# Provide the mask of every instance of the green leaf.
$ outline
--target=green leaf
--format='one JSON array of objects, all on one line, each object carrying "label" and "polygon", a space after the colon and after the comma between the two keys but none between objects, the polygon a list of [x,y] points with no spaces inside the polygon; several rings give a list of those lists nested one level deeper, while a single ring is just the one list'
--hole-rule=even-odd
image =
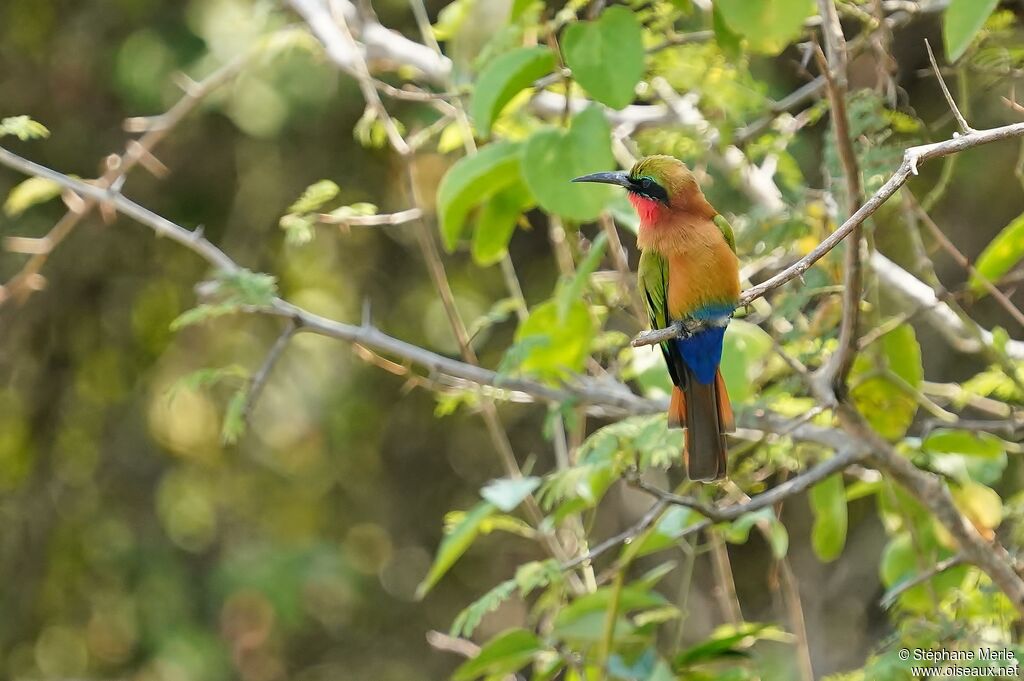
[{"label": "green leaf", "polygon": [[[578,598],[559,612],[553,624],[553,634],[562,637],[585,640],[598,640],[603,633],[607,611],[614,594],[614,587],[607,586]],[[631,611],[665,607],[668,603],[664,597],[643,585],[630,584],[622,588],[618,595],[618,611],[623,615]],[[623,617],[616,625],[616,636],[628,636],[635,629]]]},{"label": "green leaf", "polygon": [[983,26],[986,20],[998,4],[998,0],[952,0],[949,5],[943,17],[943,33],[947,58],[950,62],[954,62],[962,56]]},{"label": "green leaf", "polygon": [[477,656],[458,667],[452,677],[452,681],[470,681],[482,676],[496,676],[513,673],[527,664],[536,654],[542,650],[540,641],[534,633],[524,629],[511,629],[500,634],[483,646]]},{"label": "green leaf", "polygon": [[481,524],[495,511],[495,507],[490,503],[482,502],[466,513],[462,519],[447,535],[442,541],[434,561],[427,575],[417,588],[416,594],[421,600],[430,590],[466,551],[475,539],[479,532]]},{"label": "green leaf", "polygon": [[497,609],[516,591],[516,583],[514,579],[509,579],[497,585],[461,611],[454,621],[449,634],[454,637],[471,636],[479,625],[485,615]]},{"label": "green leaf", "polygon": [[330,201],[337,197],[340,192],[340,189],[337,184],[329,180],[321,180],[309,186],[308,186],[301,196],[289,208],[287,212],[297,214],[308,213],[317,210]]},{"label": "green leaf", "polygon": [[597,20],[572,24],[564,32],[561,42],[562,51],[567,64],[572,70],[574,79],[595,99],[615,109],[622,109],[633,101],[635,87],[643,76],[645,55],[640,24],[633,12],[626,7],[614,6],[604,11]]},{"label": "green leaf", "polygon": [[641,536],[638,541],[633,542],[636,546],[636,557],[648,555],[677,545],[679,539],[686,531],[690,527],[700,520],[700,516],[690,509],[677,506],[673,506],[666,511],[651,531]]},{"label": "green leaf", "polygon": [[300,246],[312,241],[315,235],[315,221],[311,216],[291,214],[286,214],[280,218],[279,223],[280,228],[284,230],[286,243],[293,246]]},{"label": "green leaf", "polygon": [[247,402],[248,387],[235,391],[228,403],[224,416],[221,431],[221,439],[226,444],[235,444],[244,433],[246,426],[244,415],[245,406]]},{"label": "green leaf", "polygon": [[722,16],[722,12],[719,3],[715,3],[712,8],[712,13],[713,29],[716,42],[723,53],[732,58],[736,58],[741,55],[742,51],[741,46],[741,36],[731,30]]},{"label": "green leaf", "polygon": [[542,480],[538,477],[531,476],[516,479],[510,478],[503,478],[492,481],[481,490],[481,496],[502,511],[507,513],[513,510],[528,496],[540,486]]},{"label": "green leaf", "polygon": [[474,87],[470,104],[470,112],[480,134],[485,137],[490,134],[491,127],[500,112],[516,94],[552,70],[554,66],[554,56],[549,48],[542,46],[537,47],[521,47],[505,53],[492,60],[481,72]]},{"label": "green leaf", "polygon": [[719,658],[732,655],[753,645],[760,638],[778,638],[780,632],[776,628],[765,624],[755,623],[742,623],[736,626],[727,625],[719,628],[713,635],[704,641],[678,654],[673,661],[673,666],[678,669],[712,661]]},{"label": "green leaf", "polygon": [[450,635],[468,637],[473,633],[485,615],[495,610],[513,594],[517,589],[521,597],[525,598],[536,589],[544,587],[562,578],[561,566],[554,559],[545,561],[532,561],[519,566],[514,577],[499,584],[464,609],[455,619],[450,631]]},{"label": "green leaf", "polygon": [[200,304],[195,307],[185,311],[172,321],[169,327],[173,333],[187,327],[204,322],[211,319],[236,313],[239,309],[239,305],[232,303],[223,303],[221,304]]},{"label": "green leaf", "polygon": [[1005,448],[1001,440],[990,433],[941,428],[933,431],[922,441],[922,450],[928,453],[953,454],[960,454],[981,457],[996,457],[1004,452]]},{"label": "green leaf", "polygon": [[950,491],[955,504],[986,538],[991,539],[993,530],[1001,524],[1003,517],[1002,501],[997,492],[982,484],[971,481],[967,481],[960,485],[952,486]]},{"label": "green leaf", "polygon": [[847,504],[842,474],[834,474],[812,487],[809,494],[811,507],[814,514],[814,522],[812,530],[812,545],[817,556],[824,562],[830,562],[839,557],[845,545],[847,532]]},{"label": "green leaf", "polygon": [[814,13],[814,0],[717,0],[714,4],[728,28],[745,38],[752,50],[769,54],[778,54],[802,32],[803,22]]},{"label": "green leaf", "polygon": [[503,141],[486,146],[475,155],[463,157],[450,168],[439,185],[437,196],[437,208],[442,241],[449,251],[454,250],[461,235],[469,211],[499,191],[515,182],[519,176],[519,144]]},{"label": "green leaf", "polygon": [[61,185],[51,180],[40,177],[31,177],[14,186],[9,193],[3,207],[5,214],[10,217],[17,217],[30,207],[49,201],[59,196],[62,190]]},{"label": "green leaf", "polygon": [[182,390],[197,390],[215,385],[224,381],[239,380],[245,380],[249,378],[248,371],[239,365],[234,364],[221,367],[208,367],[197,370],[179,378],[167,389],[166,393],[168,400],[173,400]]},{"label": "green leaf", "polygon": [[556,301],[548,301],[535,307],[517,330],[515,338],[516,343],[509,351],[513,352],[518,348],[526,348],[525,352],[517,358],[515,368],[523,372],[547,379],[556,380],[581,370],[588,356],[595,325],[588,306],[577,299],[571,303],[565,313],[560,315]]},{"label": "green leaf", "polygon": [[764,362],[770,356],[773,347],[771,337],[762,329],[756,325],[742,320],[734,320],[727,328],[723,344],[721,369],[732,403],[742,403],[750,400],[757,394],[756,383],[759,377],[763,374]]},{"label": "green leaf", "polygon": [[986,290],[983,284],[983,279],[989,282],[996,282],[1024,258],[1024,213],[1005,226],[995,238],[988,244],[979,257],[975,266],[977,273],[972,275],[970,282],[971,289],[976,293],[984,295]]},{"label": "green leaf", "polygon": [[274,276],[259,272],[254,272],[241,267],[238,271],[226,274],[222,274],[219,278],[221,285],[217,293],[226,302],[249,306],[265,306],[271,304],[277,293],[277,282]]},{"label": "green leaf", "polygon": [[[894,535],[883,551],[879,569],[882,583],[891,591],[920,573],[922,563],[913,539],[908,531]],[[900,596],[899,603],[905,608],[913,612],[933,612],[936,605],[935,599],[940,599],[950,590],[960,585],[966,573],[966,567],[961,566],[941,573],[927,581],[904,591]],[[927,555],[926,559],[930,564],[949,556],[949,552]]]},{"label": "green leaf", "polygon": [[533,205],[533,199],[525,185],[518,181],[495,193],[483,207],[478,217],[472,244],[472,255],[477,264],[486,266],[496,263],[506,255],[508,245],[520,216]]},{"label": "green leaf", "polygon": [[[903,436],[913,420],[918,408],[916,396],[907,389],[918,390],[923,380],[923,371],[920,348],[913,329],[909,324],[904,324],[889,332],[858,356],[853,369],[851,395],[857,407],[875,429],[887,439],[896,440]],[[878,373],[880,369],[886,369],[898,377],[895,381],[887,376]]]},{"label": "green leaf", "polygon": [[614,159],[611,149],[609,126],[600,108],[592,106],[573,117],[569,131],[547,128],[534,133],[525,144],[522,157],[522,173],[527,185],[543,209],[574,221],[594,220],[603,210],[617,190],[612,186],[589,183],[570,183],[575,176],[613,169]]},{"label": "green leaf", "polygon": [[22,115],[20,116],[10,117],[0,120],[0,137],[8,135],[13,135],[22,141],[26,141],[32,139],[47,138],[50,133],[46,127],[27,116]]}]

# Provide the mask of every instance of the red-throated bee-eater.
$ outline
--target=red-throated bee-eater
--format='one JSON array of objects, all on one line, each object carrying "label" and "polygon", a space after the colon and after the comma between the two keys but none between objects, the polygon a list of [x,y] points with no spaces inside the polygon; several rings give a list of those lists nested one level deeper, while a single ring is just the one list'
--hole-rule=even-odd
[{"label": "red-throated bee-eater", "polygon": [[727,445],[724,433],[734,431],[734,416],[719,367],[725,330],[740,296],[739,270],[733,233],[727,221],[707,201],[691,171],[680,160],[659,154],[638,161],[629,172],[602,172],[575,178],[573,182],[596,182],[623,186],[640,218],[638,244],[641,251],[638,279],[654,328],[663,328],[677,320],[696,320],[705,324],[697,333],[660,344],[674,386],[668,413],[669,426],[686,426],[684,457],[690,479],[708,481],[725,478]]}]

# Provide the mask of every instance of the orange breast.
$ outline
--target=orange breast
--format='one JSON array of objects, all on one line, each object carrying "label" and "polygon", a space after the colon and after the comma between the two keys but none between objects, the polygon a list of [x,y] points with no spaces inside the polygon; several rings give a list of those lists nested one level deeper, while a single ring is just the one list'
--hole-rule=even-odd
[{"label": "orange breast", "polygon": [[684,238],[675,240],[674,247],[666,254],[668,262],[668,284],[667,301],[670,316],[675,319],[691,315],[705,307],[735,303],[740,293],[738,259],[714,224],[709,221],[690,226]]}]

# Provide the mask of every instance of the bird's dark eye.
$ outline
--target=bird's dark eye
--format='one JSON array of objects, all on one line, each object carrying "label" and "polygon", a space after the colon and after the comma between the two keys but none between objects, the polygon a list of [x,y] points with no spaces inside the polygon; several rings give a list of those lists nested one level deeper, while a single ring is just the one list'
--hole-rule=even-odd
[{"label": "bird's dark eye", "polygon": [[643,190],[649,191],[653,188],[654,183],[650,178],[644,177],[641,181],[641,186]]}]

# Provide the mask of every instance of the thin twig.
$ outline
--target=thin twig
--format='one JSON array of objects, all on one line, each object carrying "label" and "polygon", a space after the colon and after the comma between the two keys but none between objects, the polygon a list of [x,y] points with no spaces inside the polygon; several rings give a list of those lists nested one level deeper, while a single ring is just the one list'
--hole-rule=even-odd
[{"label": "thin twig", "polygon": [[943,572],[965,563],[967,558],[962,554],[955,554],[937,563],[928,570],[898,584],[888,591],[879,602],[880,606],[885,609],[890,608],[903,593],[929,580]]},{"label": "thin twig", "polygon": [[[124,126],[130,130],[145,131],[141,138],[129,141],[122,155],[113,155],[107,159],[107,171],[95,182],[99,188],[119,187],[127,175],[135,166],[152,157],[152,150],[167,136],[171,130],[213,92],[236,76],[259,51],[251,50],[223,65],[200,82],[191,84],[177,102],[163,114],[145,119],[128,119]],[[90,198],[67,211],[42,239],[36,240],[39,246],[17,274],[0,287],[0,306],[10,300],[22,302],[33,292],[40,289],[44,281],[39,273],[51,253],[99,203],[98,198]],[[5,239],[5,247],[18,246],[19,242]]]},{"label": "thin twig", "polygon": [[960,111],[946,84],[941,72],[938,66],[931,46],[929,41],[926,37],[924,41],[931,66],[944,96],[962,134],[969,134],[976,131],[968,123]]},{"label": "thin twig", "polygon": [[288,319],[285,327],[267,354],[259,370],[252,377],[245,399],[245,403],[242,411],[243,417],[247,423],[251,420],[252,413],[267,382],[270,375],[297,329],[297,325],[294,320]]}]

